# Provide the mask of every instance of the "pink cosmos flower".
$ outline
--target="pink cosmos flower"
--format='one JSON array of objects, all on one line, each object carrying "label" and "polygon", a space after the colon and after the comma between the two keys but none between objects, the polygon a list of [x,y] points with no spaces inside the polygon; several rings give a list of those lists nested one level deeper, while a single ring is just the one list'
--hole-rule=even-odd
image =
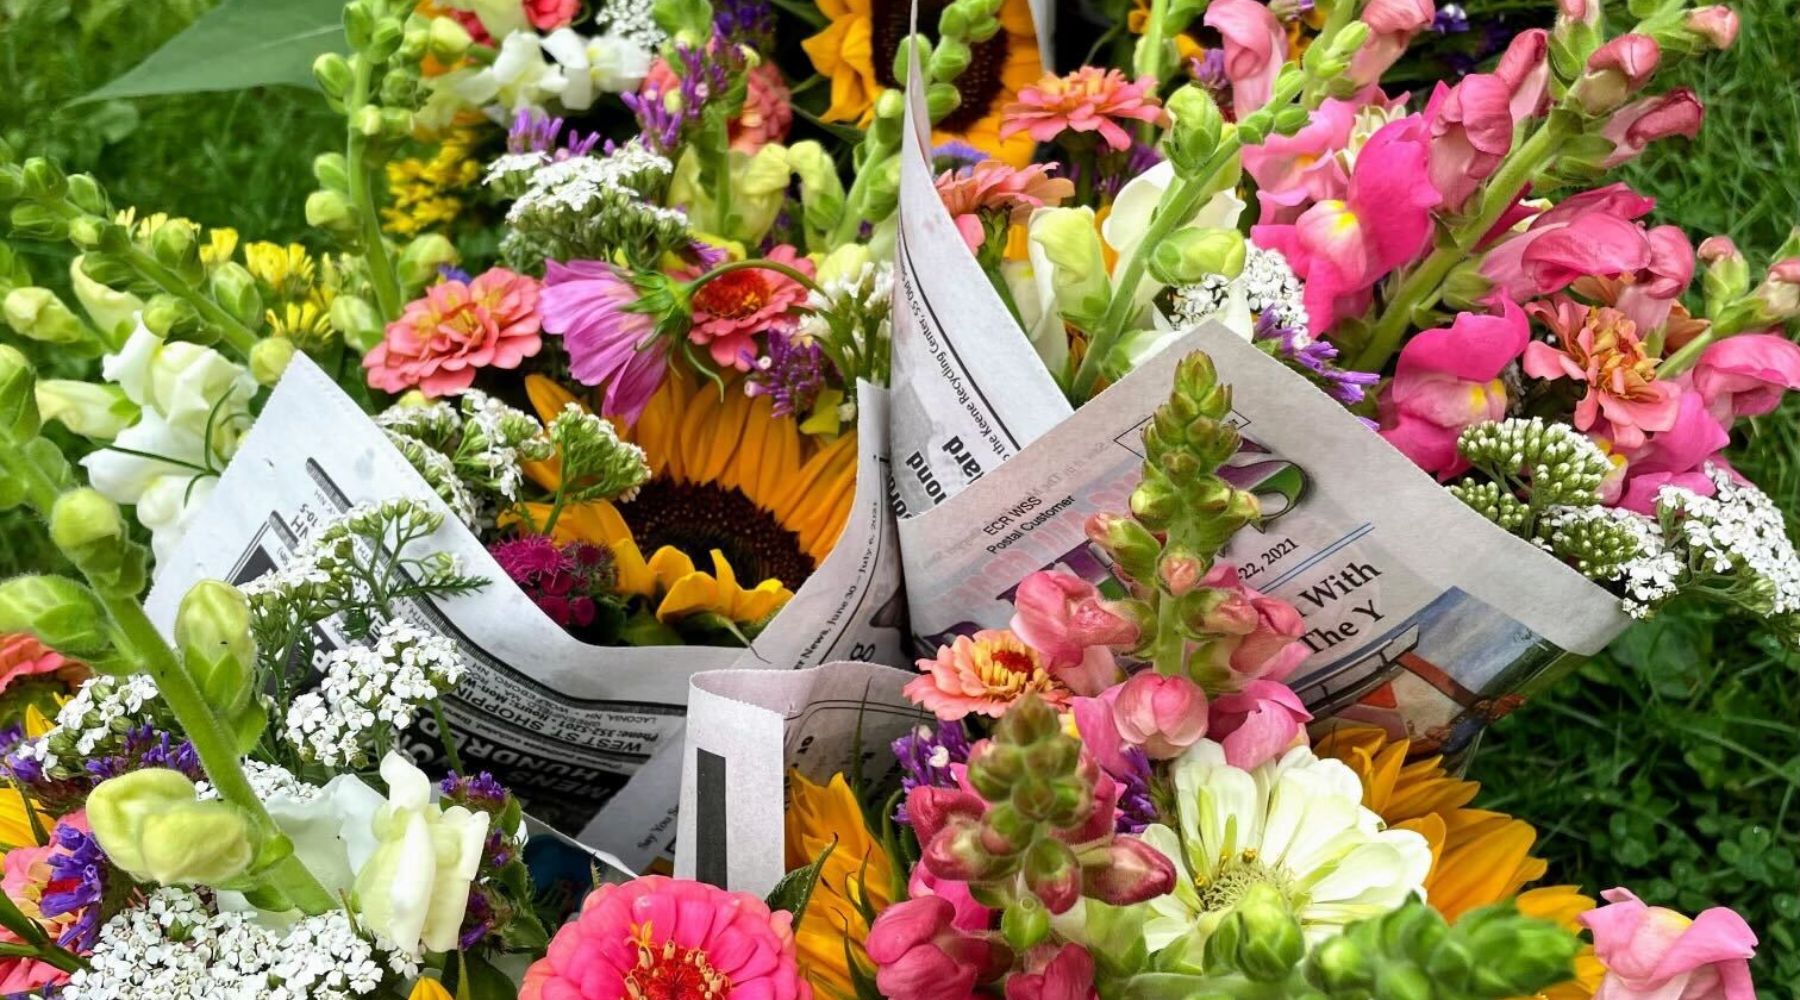
[{"label": "pink cosmos flower", "polygon": [[1340,318],[1361,313],[1368,305],[1372,287],[1394,269],[1417,258],[1428,244],[1432,226],[1431,211],[1442,199],[1428,176],[1428,151],[1423,120],[1417,114],[1381,127],[1358,153],[1345,199],[1321,201],[1308,208],[1293,224],[1257,225],[1251,230],[1256,245],[1281,252],[1305,284],[1305,305],[1316,331],[1328,331]]},{"label": "pink cosmos flower", "polygon": [[467,391],[479,369],[490,367],[512,369],[541,349],[540,322],[536,308],[541,287],[533,278],[495,267],[467,283],[450,279],[428,288],[424,296],[408,304],[399,319],[387,325],[383,340],[362,359],[370,386],[397,394],[416,387],[432,398]]},{"label": "pink cosmos flower", "polygon": [[1208,705],[1205,691],[1185,675],[1162,675],[1149,668],[1135,674],[1121,686],[1113,705],[1114,721],[1120,736],[1126,741],[1141,748],[1152,760],[1166,760],[1177,756],[1207,733]]},{"label": "pink cosmos flower", "polygon": [[973,636],[959,636],[949,645],[941,646],[935,659],[919,659],[918,666],[924,673],[903,687],[908,699],[933,712],[941,721],[956,721],[971,713],[998,719],[1018,699],[1031,692],[1055,706],[1065,705],[1072,692],[1050,672],[1039,653],[1009,630],[981,630]]},{"label": "pink cosmos flower", "polygon": [[1680,386],[1655,379],[1656,359],[1646,354],[1635,324],[1619,310],[1608,307],[1590,307],[1560,296],[1550,301],[1529,303],[1527,310],[1555,333],[1560,347],[1537,341],[1526,346],[1521,364],[1526,375],[1544,379],[1568,378],[1587,385],[1587,391],[1577,404],[1572,420],[1577,429],[1588,431],[1604,415],[1612,442],[1627,452],[1645,444],[1645,433],[1673,428],[1679,408]]},{"label": "pink cosmos flower", "polygon": [[1639,271],[1650,263],[1651,249],[1642,227],[1634,221],[1654,208],[1655,200],[1639,196],[1626,185],[1619,183],[1573,195],[1535,218],[1524,232],[1509,233],[1495,242],[1485,255],[1479,270],[1502,294],[1515,301],[1524,301],[1557,292],[1582,276],[1612,276]]},{"label": "pink cosmos flower", "polygon": [[953,905],[941,897],[929,896],[896,903],[880,913],[865,939],[865,951],[876,966],[876,987],[891,1000],[973,1000],[975,984],[996,981],[1011,965],[1012,953],[1003,943],[987,934],[964,933],[955,926]]},{"label": "pink cosmos flower", "polygon": [[1601,893],[1609,904],[1584,913],[1577,919],[1593,933],[1596,957],[1606,966],[1606,974],[1593,1000],[1754,1000],[1755,994],[1748,961],[1755,953],[1757,938],[1741,916],[1726,907],[1714,907],[1691,919],[1664,907],[1648,907],[1627,889],[1615,888]]},{"label": "pink cosmos flower", "polygon": [[1548,51],[1548,32],[1540,27],[1515,34],[1494,70],[1494,74],[1506,84],[1511,94],[1509,109],[1514,122],[1540,117],[1547,111],[1549,74]]},{"label": "pink cosmos flower", "polygon": [[1458,435],[1469,426],[1505,416],[1508,395],[1499,374],[1525,349],[1530,335],[1526,315],[1509,299],[1501,298],[1499,316],[1461,312],[1450,327],[1424,331],[1410,338],[1400,352],[1395,375],[1382,398],[1382,436],[1421,468],[1444,480],[1468,467],[1455,448]]},{"label": "pink cosmos flower", "polygon": [[1458,212],[1486,178],[1494,172],[1511,147],[1514,123],[1511,108],[1512,90],[1498,74],[1470,74],[1452,88],[1439,83],[1424,113],[1430,136],[1429,174],[1432,183],[1443,197],[1442,210]]},{"label": "pink cosmos flower", "polygon": [[1285,684],[1267,679],[1249,682],[1241,691],[1220,695],[1211,702],[1208,730],[1211,738],[1220,742],[1229,765],[1249,771],[1279,756],[1304,738],[1304,726],[1312,717],[1296,694]]},{"label": "pink cosmos flower", "polygon": [[1350,179],[1339,152],[1347,146],[1359,110],[1381,97],[1378,89],[1368,88],[1349,100],[1326,99],[1301,130],[1290,137],[1272,133],[1259,145],[1243,147],[1243,167],[1257,181],[1257,194],[1261,209],[1260,224],[1269,225],[1294,222],[1311,203],[1342,198],[1347,194]]},{"label": "pink cosmos flower", "polygon": [[1642,98],[1616,110],[1603,126],[1600,134],[1614,144],[1613,152],[1604,160],[1602,166],[1608,170],[1635,158],[1653,141],[1678,135],[1691,139],[1698,134],[1704,119],[1704,106],[1692,89],[1681,87],[1662,94]]},{"label": "pink cosmos flower", "polygon": [[[808,288],[790,276],[765,268],[747,268],[725,273],[701,286],[693,295],[693,323],[688,336],[693,343],[706,346],[714,362],[721,367],[748,371],[758,353],[754,336],[772,330],[786,331],[797,321],[793,312],[807,300]],[[794,247],[780,244],[764,255],[768,260],[794,268],[810,277],[815,272],[811,261],[799,256]]]},{"label": "pink cosmos flower", "polygon": [[1034,208],[1057,205],[1074,193],[1073,182],[1049,176],[1054,164],[1033,164],[1023,168],[1016,168],[990,159],[964,169],[944,172],[935,180],[938,193],[971,252],[979,252],[986,238],[985,214],[1003,215],[1008,224],[1024,224]]},{"label": "pink cosmos flower", "polygon": [[1000,136],[1003,140],[1020,132],[1028,132],[1036,142],[1049,142],[1064,132],[1098,133],[1110,148],[1118,152],[1130,148],[1132,140],[1121,124],[1132,120],[1164,125],[1168,118],[1155,94],[1155,81],[1147,76],[1133,82],[1117,69],[1084,66],[1063,77],[1047,74],[1036,84],[1021,89],[1017,100],[1004,108]]},{"label": "pink cosmos flower", "polygon": [[44,645],[34,636],[28,633],[0,634],[0,693],[4,693],[16,683],[37,676],[53,675],[62,684],[72,687],[88,676],[89,672],[85,666],[77,662],[65,659],[62,655]]},{"label": "pink cosmos flower", "polygon": [[634,423],[662,381],[667,367],[667,346],[656,335],[657,317],[642,309],[638,289],[620,270],[605,262],[576,260],[565,263],[549,260],[539,308],[545,332],[562,336],[571,361],[570,374],[583,385],[605,385],[602,414]]},{"label": "pink cosmos flower", "polygon": [[[1080,945],[1068,943],[1053,951],[1048,945],[1035,950],[1028,967],[1039,971],[1018,972],[1007,978],[1005,986],[1005,1000],[1098,1000],[1094,979],[1095,966],[1091,955]],[[1050,953],[1043,961],[1036,961],[1039,951]]]},{"label": "pink cosmos flower", "polygon": [[571,24],[580,7],[580,0],[523,0],[527,17],[533,28],[542,33],[547,33]]},{"label": "pink cosmos flower", "polygon": [[1203,24],[1219,33],[1223,40],[1225,74],[1231,82],[1234,116],[1241,119],[1262,107],[1271,97],[1274,82],[1286,60],[1288,44],[1286,31],[1267,5],[1251,0],[1214,0],[1205,10]]},{"label": "pink cosmos flower", "polygon": [[1049,671],[1079,695],[1095,695],[1107,688],[1118,674],[1113,652],[1128,649],[1138,640],[1139,630],[1136,624],[1108,609],[1093,585],[1065,571],[1039,571],[1028,576],[1019,584],[1014,597],[1015,613],[1009,625],[1013,633],[1044,657]]},{"label": "pink cosmos flower", "polygon": [[1285,600],[1265,595],[1243,583],[1234,564],[1219,561],[1200,582],[1202,586],[1226,592],[1226,597],[1205,620],[1206,630],[1217,638],[1208,639],[1206,654],[1215,668],[1229,673],[1229,687],[1257,679],[1282,680],[1308,655],[1308,648],[1298,639],[1306,630],[1299,612]]},{"label": "pink cosmos flower", "polygon": [[1699,393],[1689,390],[1681,393],[1673,425],[1667,430],[1649,435],[1646,444],[1629,452],[1617,495],[1610,498],[1623,508],[1646,514],[1653,514],[1656,495],[1662,487],[1670,485],[1681,487],[1703,496],[1712,496],[1717,488],[1703,468],[1709,463],[1728,468],[1721,453],[1731,440],[1724,426],[1708,413],[1705,401]]},{"label": "pink cosmos flower", "polygon": [[1370,37],[1353,57],[1347,77],[1359,87],[1377,83],[1385,72],[1397,61],[1416,34],[1433,23],[1436,12],[1432,0],[1371,0],[1360,16],[1370,29]]},{"label": "pink cosmos flower", "polygon": [[529,967],[521,987],[520,1000],[624,1000],[643,997],[681,997],[685,1000],[811,1000],[811,988],[798,970],[790,913],[772,911],[763,901],[747,893],[731,892],[700,882],[645,875],[622,884],[602,885],[587,897],[579,917],[564,924],[551,941],[546,956]]},{"label": "pink cosmos flower", "polygon": [[1800,346],[1775,332],[1736,335],[1716,342],[1705,348],[1692,372],[1692,385],[1706,405],[1708,413],[1726,427],[1740,417],[1763,415],[1775,410],[1786,390],[1800,389]]},{"label": "pink cosmos flower", "polygon": [[[772,61],[763,61],[748,71],[746,77],[747,89],[744,103],[737,116],[727,123],[728,144],[731,150],[752,154],[771,142],[781,142],[786,139],[793,119],[791,95],[780,70]],[[653,62],[638,90],[639,95],[660,99],[662,95],[680,93],[682,81],[665,59],[658,57]]]}]

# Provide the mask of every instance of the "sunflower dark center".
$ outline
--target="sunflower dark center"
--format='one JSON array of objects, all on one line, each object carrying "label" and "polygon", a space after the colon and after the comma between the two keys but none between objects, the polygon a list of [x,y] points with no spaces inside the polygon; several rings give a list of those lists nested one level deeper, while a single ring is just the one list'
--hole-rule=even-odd
[{"label": "sunflower dark center", "polygon": [[814,568],[813,560],[802,550],[797,535],[738,490],[709,483],[676,483],[656,477],[645,484],[635,499],[618,507],[646,558],[665,545],[675,547],[690,557],[699,569],[712,572],[711,551],[717,549],[726,557],[743,588],[750,588],[765,579],[776,578],[791,590],[797,590]]},{"label": "sunflower dark center", "polygon": [[[1003,90],[1003,76],[1011,44],[1008,31],[1001,29],[988,40],[971,45],[971,63],[954,81],[962,99],[958,107],[937,125],[938,130],[961,133],[993,111]],[[884,87],[898,87],[893,68],[898,47],[908,33],[911,6],[907,0],[871,0],[871,36],[875,76]],[[938,38],[937,21],[950,0],[919,0],[919,26],[935,44]]]}]

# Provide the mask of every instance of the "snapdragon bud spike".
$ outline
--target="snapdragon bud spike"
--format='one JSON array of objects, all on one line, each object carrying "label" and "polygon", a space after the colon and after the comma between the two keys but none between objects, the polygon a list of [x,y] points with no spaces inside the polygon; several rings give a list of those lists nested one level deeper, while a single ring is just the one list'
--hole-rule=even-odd
[{"label": "snapdragon bud spike", "polygon": [[0,437],[6,445],[16,448],[37,437],[42,426],[35,398],[35,372],[24,354],[10,345],[0,344]]}]

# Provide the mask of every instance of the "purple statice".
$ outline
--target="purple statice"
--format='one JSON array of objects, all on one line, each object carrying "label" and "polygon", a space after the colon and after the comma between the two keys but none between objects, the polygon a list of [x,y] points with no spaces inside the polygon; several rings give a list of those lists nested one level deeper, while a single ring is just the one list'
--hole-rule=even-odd
[{"label": "purple statice", "polygon": [[17,723],[0,728],[0,757],[12,754],[25,739],[24,729],[22,723]]},{"label": "purple statice", "polygon": [[730,258],[730,253],[726,249],[701,240],[692,240],[686,250],[685,255],[703,272],[717,267],[727,262]]},{"label": "purple statice", "polygon": [[490,772],[483,771],[471,776],[463,776],[451,771],[440,783],[439,788],[442,796],[453,804],[459,804],[479,811],[498,812],[504,808],[509,793]]},{"label": "purple statice", "polygon": [[951,140],[936,145],[931,153],[934,167],[938,171],[953,170],[974,166],[988,159],[988,154],[970,144],[956,140]]},{"label": "purple statice", "polygon": [[1150,792],[1151,765],[1148,758],[1140,747],[1122,747],[1122,754],[1129,768],[1126,772],[1112,776],[1119,788],[1115,817],[1115,829],[1117,833],[1140,834],[1147,826],[1161,821]]},{"label": "purple statice", "polygon": [[1379,374],[1347,370],[1337,366],[1338,349],[1329,342],[1313,338],[1302,329],[1287,325],[1273,309],[1264,309],[1258,317],[1253,340],[1270,344],[1275,355],[1308,376],[1339,401],[1349,405],[1360,403],[1365,398],[1366,388],[1380,382]]},{"label": "purple statice", "polygon": [[467,951],[475,947],[495,928],[494,908],[484,887],[472,887],[466,902],[465,916],[458,940],[459,950]]},{"label": "purple statice", "polygon": [[[952,722],[940,725],[935,733],[927,726],[921,725],[911,733],[894,741],[891,748],[901,767],[901,785],[904,793],[918,787],[956,788],[957,784],[951,765],[967,764],[970,746],[961,724]],[[911,823],[903,797],[893,817],[897,823]]]},{"label": "purple statice", "polygon": [[1188,59],[1187,70],[1195,81],[1216,97],[1229,92],[1230,78],[1226,71],[1224,49],[1219,47],[1208,48],[1200,57]]},{"label": "purple statice", "polygon": [[553,117],[532,108],[520,108],[508,132],[507,147],[509,153],[542,153],[557,161],[589,154],[601,139],[598,133],[580,134],[572,129],[563,136],[564,120],[559,117]]},{"label": "purple statice", "polygon": [[83,768],[92,778],[95,784],[143,768],[161,768],[179,771],[194,781],[204,780],[205,775],[195,747],[187,740],[177,740],[169,733],[145,724],[130,729],[125,736],[124,745],[119,753],[83,761]]},{"label": "purple statice", "polygon": [[459,935],[459,946],[465,950],[474,947],[530,901],[508,900],[505,887],[509,880],[501,877],[502,870],[520,861],[519,841],[503,825],[509,813],[517,820],[516,806],[509,792],[489,772],[483,771],[470,777],[451,772],[439,783],[444,802],[489,814],[491,819],[476,877],[471,886]]},{"label": "purple statice", "polygon": [[[1151,145],[1135,141],[1123,155],[1104,155],[1093,168],[1097,171],[1091,188],[1102,199],[1113,199],[1130,180],[1148,171],[1162,161],[1163,156]],[[1079,186],[1083,183],[1083,165],[1078,161],[1067,165],[1066,175]]]},{"label": "purple statice", "polygon": [[715,0],[713,25],[717,34],[730,42],[749,46],[758,50],[766,50],[772,46],[776,24],[775,10],[768,0]]},{"label": "purple statice", "polygon": [[621,94],[621,99],[637,118],[640,129],[640,140],[650,151],[670,157],[678,146],[684,130],[698,119],[709,100],[726,93],[730,86],[737,47],[724,42],[716,27],[713,38],[706,46],[676,45],[670,67],[678,78],[677,91],[667,94],[651,80],[636,94]]},{"label": "purple statice", "polygon": [[74,914],[75,918],[57,936],[57,945],[83,955],[92,950],[101,923],[110,864],[94,836],[65,822],[58,825],[52,835],[54,849],[47,858],[50,876],[39,901],[39,910],[44,917],[52,918]]},{"label": "purple statice", "polygon": [[744,388],[751,397],[767,395],[773,400],[773,416],[785,417],[808,414],[826,383],[826,362],[821,348],[811,338],[797,338],[772,330],[767,338],[767,354],[760,358],[746,358],[752,365]]},{"label": "purple statice", "polygon": [[1430,30],[1438,34],[1462,33],[1469,29],[1469,19],[1466,11],[1460,4],[1450,3],[1437,8]]}]

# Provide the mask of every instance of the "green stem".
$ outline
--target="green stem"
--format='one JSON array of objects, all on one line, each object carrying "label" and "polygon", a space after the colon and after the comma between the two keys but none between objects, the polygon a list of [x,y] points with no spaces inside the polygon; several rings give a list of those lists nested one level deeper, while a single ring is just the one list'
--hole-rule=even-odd
[{"label": "green stem", "polygon": [[1157,605],[1156,635],[1151,652],[1152,665],[1158,673],[1166,676],[1184,674],[1186,642],[1180,631],[1180,623],[1176,598],[1159,586],[1156,591]]},{"label": "green stem", "polygon": [[1089,397],[1100,374],[1102,363],[1137,312],[1136,290],[1142,279],[1152,250],[1172,233],[1190,220],[1203,197],[1210,194],[1217,174],[1239,151],[1241,143],[1235,132],[1220,141],[1220,145],[1193,176],[1181,177],[1166,191],[1144,235],[1115,277],[1112,296],[1070,385],[1071,399],[1078,404]]},{"label": "green stem", "polygon": [[1441,243],[1406,276],[1386,305],[1367,342],[1349,367],[1366,372],[1380,372],[1400,345],[1416,308],[1439,297],[1442,283],[1456,264],[1468,258],[1475,246],[1489,232],[1532,178],[1554,155],[1565,133],[1555,116],[1537,129],[1498,170],[1482,192],[1480,210],[1455,228],[1447,241]]},{"label": "green stem", "polygon": [[[157,684],[159,695],[176,717],[220,797],[246,812],[264,836],[282,836],[243,772],[239,755],[220,725],[201,691],[135,599],[93,588],[125,643]],[[263,879],[308,915],[326,912],[335,906],[334,899],[292,852],[261,874]]]},{"label": "green stem", "polygon": [[466,774],[460,756],[452,731],[442,706],[441,698],[433,698],[432,707],[440,741],[445,751],[447,761],[451,769],[459,774]]},{"label": "green stem", "polygon": [[386,249],[373,192],[372,177],[373,167],[369,160],[369,138],[356,127],[356,112],[367,103],[374,65],[365,54],[353,57],[354,71],[353,86],[345,105],[347,114],[347,196],[358,216],[364,253],[378,310],[384,323],[397,319],[402,307],[400,287]]},{"label": "green stem", "polygon": [[24,452],[23,443],[9,444],[0,448],[0,468],[5,468],[9,479],[23,483],[25,488],[25,502],[44,517],[48,517],[59,492],[54,482],[39,469]]},{"label": "green stem", "polygon": [[[1159,88],[1163,79],[1162,70],[1166,44],[1166,23],[1168,16],[1168,0],[1152,0],[1144,34],[1139,42],[1143,58],[1136,60],[1139,76],[1150,75]],[[1153,128],[1149,123],[1144,123],[1144,127]]]},{"label": "green stem", "polygon": [[200,316],[220,330],[221,337],[246,362],[249,358],[250,352],[259,339],[257,335],[207,296],[203,295],[158,261],[150,254],[135,246],[130,246],[123,255],[134,270],[164,291],[189,303]]},{"label": "green stem", "polygon": [[1664,380],[1671,379],[1692,367],[1706,348],[1716,341],[1732,335],[1739,331],[1722,329],[1715,325],[1707,328],[1662,361],[1658,367],[1657,378]]},{"label": "green stem", "polygon": [[749,258],[719,265],[688,283],[687,290],[689,295],[696,293],[703,285],[730,272],[748,269],[761,269],[775,271],[799,283],[810,291],[825,295],[825,290],[811,277],[795,268],[777,261],[763,258]]},{"label": "green stem", "polygon": [[541,534],[546,537],[550,536],[566,503],[567,496],[566,483],[561,481],[559,475],[559,483],[554,500],[546,518]]}]

